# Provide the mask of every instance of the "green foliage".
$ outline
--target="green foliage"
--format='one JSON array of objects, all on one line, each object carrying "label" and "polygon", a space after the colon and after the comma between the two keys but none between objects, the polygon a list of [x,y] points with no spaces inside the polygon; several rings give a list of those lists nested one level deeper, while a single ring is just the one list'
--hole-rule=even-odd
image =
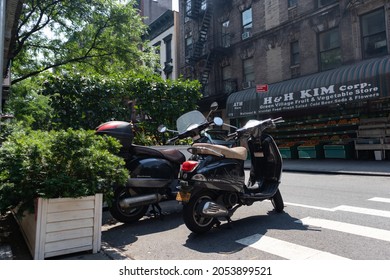
[{"label": "green foliage", "polygon": [[137,145],[150,146],[158,144],[156,140],[151,133],[145,133],[145,131],[137,131],[134,136],[133,143]]},{"label": "green foliage", "polygon": [[133,94],[133,98],[136,103],[136,109],[139,115],[144,116],[139,125],[145,131],[154,135],[158,143],[162,143],[162,135],[157,132],[157,128],[161,123],[172,129],[176,129],[176,119],[181,115],[186,112],[196,109],[198,100],[201,98],[200,87],[200,83],[197,81],[186,81],[181,79],[175,80],[164,80],[159,76],[135,77],[131,83],[129,82],[130,90]]},{"label": "green foliage", "polygon": [[0,147],[0,211],[4,212],[8,209],[22,204],[21,211],[25,209],[32,209],[35,197],[53,198],[64,197],[78,197],[92,195],[98,192],[104,193],[106,197],[111,195],[111,188],[113,184],[124,184],[128,178],[128,173],[124,166],[123,159],[115,155],[120,149],[120,143],[113,138],[109,137],[96,136],[93,131],[80,130],[42,131],[37,131],[26,129],[16,129]]},{"label": "green foliage", "polygon": [[70,73],[66,75],[47,75],[41,93],[49,99],[51,107],[53,111],[52,125],[57,129],[65,129],[69,127],[76,129],[82,128],[85,129],[93,129],[103,122],[113,119],[130,121],[130,110],[127,104],[130,94],[126,89],[126,86],[119,80],[110,78],[106,78],[99,75],[91,75],[87,76]]},{"label": "green foliage", "polygon": [[[135,144],[159,144],[164,143],[163,135],[157,132],[157,128],[161,123],[172,129],[176,129],[176,119],[184,113],[197,108],[197,101],[201,98],[199,81],[171,80],[164,80],[159,76],[154,75],[134,74],[119,75],[107,77],[99,75],[86,75],[70,72],[62,75],[50,74],[42,75],[40,79],[26,80],[13,87],[13,93],[6,105],[5,110],[15,115],[16,119],[35,129],[47,130],[52,129],[94,129],[102,123],[113,119],[125,121],[136,120],[136,135]],[[135,103],[135,113],[138,117],[132,116],[129,101]]]},{"label": "green foliage", "polygon": [[12,91],[6,106],[5,108],[7,112],[11,112],[18,121],[25,123],[25,125],[31,127],[35,129],[41,129],[46,130],[51,127],[51,121],[53,114],[53,110],[50,104],[50,99],[46,96],[39,94],[40,85],[36,83],[32,83],[30,80],[19,84],[12,87]]},{"label": "green foliage", "polygon": [[135,74],[124,77],[107,78],[99,75],[91,75],[87,77],[80,74],[70,73],[66,75],[47,75],[41,93],[50,99],[50,105],[54,113],[51,121],[52,127],[65,129],[69,127],[76,129],[93,129],[103,122],[113,119],[127,121],[131,121],[131,112],[127,101],[134,100],[136,114],[141,117],[137,123],[137,133],[143,133],[139,137],[143,138],[147,137],[160,144],[162,135],[157,132],[158,125],[163,124],[175,129],[177,117],[186,112],[195,109],[200,98],[200,85],[198,81],[170,80],[163,80],[160,76],[152,75]]},{"label": "green foliage", "polygon": [[148,42],[142,40],[142,36],[146,34],[147,27],[143,22],[137,7],[137,1],[133,0],[123,1],[101,0],[90,1],[72,0],[24,0],[19,22],[15,48],[13,48],[13,67],[12,72],[13,76],[12,83],[14,84],[50,69],[59,74],[64,70],[71,71],[75,69],[84,73],[98,73],[104,75],[117,72],[123,73],[135,69],[148,72],[153,71],[157,62],[157,55],[147,46]]}]

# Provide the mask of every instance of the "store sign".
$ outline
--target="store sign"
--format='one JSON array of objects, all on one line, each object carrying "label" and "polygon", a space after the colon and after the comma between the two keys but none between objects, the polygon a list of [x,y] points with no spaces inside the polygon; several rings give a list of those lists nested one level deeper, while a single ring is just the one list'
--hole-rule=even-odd
[{"label": "store sign", "polygon": [[268,84],[258,84],[260,85],[256,85],[256,92],[258,93],[263,92],[267,92],[268,90]]},{"label": "store sign", "polygon": [[278,112],[287,110],[302,109],[318,106],[324,106],[334,104],[356,102],[380,97],[379,87],[372,84],[363,82],[354,84],[332,85],[303,90],[295,92],[286,93],[274,96],[259,96],[259,113],[263,113]]}]

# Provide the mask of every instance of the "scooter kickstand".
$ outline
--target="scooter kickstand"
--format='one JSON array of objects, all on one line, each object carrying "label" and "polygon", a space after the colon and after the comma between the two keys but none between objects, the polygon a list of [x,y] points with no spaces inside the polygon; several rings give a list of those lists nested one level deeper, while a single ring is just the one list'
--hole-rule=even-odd
[{"label": "scooter kickstand", "polygon": [[[161,220],[164,218],[164,215],[163,215],[161,206],[158,204],[152,204],[152,210],[151,212],[155,218],[158,216],[159,216]],[[156,209],[157,207],[157,211]]]},{"label": "scooter kickstand", "polygon": [[233,227],[233,222],[230,217],[225,218],[227,219],[228,227],[230,229],[234,228]]}]

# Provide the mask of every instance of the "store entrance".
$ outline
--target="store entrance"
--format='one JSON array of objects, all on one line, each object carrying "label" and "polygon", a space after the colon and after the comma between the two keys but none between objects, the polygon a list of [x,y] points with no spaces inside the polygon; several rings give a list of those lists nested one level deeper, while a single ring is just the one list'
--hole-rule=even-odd
[{"label": "store entrance", "polygon": [[[390,98],[382,98],[382,99],[366,101],[357,103],[337,104],[331,106],[311,108],[303,110],[298,110],[281,112],[277,114],[262,115],[258,118],[278,117],[282,116],[285,122],[279,125],[272,133],[281,151],[283,158],[288,159],[341,159],[364,160],[390,160]],[[256,116],[249,117],[231,120],[231,124],[238,127],[242,126],[249,119],[256,117]]]}]

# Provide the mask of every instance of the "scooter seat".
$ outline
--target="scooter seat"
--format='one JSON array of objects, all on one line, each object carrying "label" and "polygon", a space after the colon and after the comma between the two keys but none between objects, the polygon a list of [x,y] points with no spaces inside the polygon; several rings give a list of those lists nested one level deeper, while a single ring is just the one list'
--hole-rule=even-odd
[{"label": "scooter seat", "polygon": [[199,154],[203,154],[216,155],[221,154],[226,158],[245,160],[247,157],[247,151],[245,147],[237,147],[229,148],[225,146],[206,143],[195,143],[191,146],[198,149],[197,150],[198,155]]},{"label": "scooter seat", "polygon": [[160,150],[144,146],[132,145],[132,151],[135,155],[153,157],[166,159],[169,161],[174,162],[180,164],[182,164],[186,159],[183,153],[175,149],[170,149]]}]

